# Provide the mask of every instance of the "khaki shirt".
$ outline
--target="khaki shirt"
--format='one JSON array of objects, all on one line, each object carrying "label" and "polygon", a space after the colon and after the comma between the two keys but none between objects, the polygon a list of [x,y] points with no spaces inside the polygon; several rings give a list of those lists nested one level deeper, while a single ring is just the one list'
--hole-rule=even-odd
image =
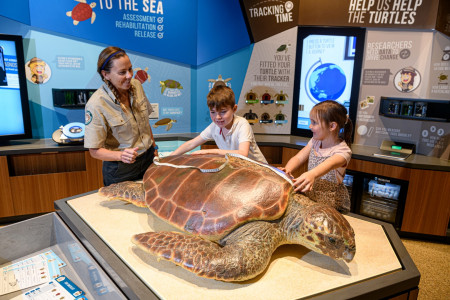
[{"label": "khaki shirt", "polygon": [[136,89],[136,94],[131,100],[132,113],[128,109],[124,112],[121,107],[119,102],[106,84],[102,85],[90,98],[85,107],[85,125],[84,148],[105,148],[109,150],[122,150],[126,148],[130,148],[139,147],[138,154],[142,154],[153,145],[151,128],[149,122],[149,114],[153,111],[149,102],[139,81],[133,78],[131,83]]}]

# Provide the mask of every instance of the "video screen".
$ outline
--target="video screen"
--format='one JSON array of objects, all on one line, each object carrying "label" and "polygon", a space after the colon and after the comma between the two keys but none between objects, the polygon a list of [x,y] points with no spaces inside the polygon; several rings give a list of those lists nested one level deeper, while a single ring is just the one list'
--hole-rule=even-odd
[{"label": "video screen", "polygon": [[0,120],[0,136],[9,135],[16,135],[25,134],[25,125],[22,107],[22,103],[20,87],[19,74],[16,46],[16,42],[12,40],[4,40],[0,38]]},{"label": "video screen", "polygon": [[356,42],[356,37],[350,36],[320,35],[311,35],[303,40],[303,46],[301,68],[301,73],[299,95],[299,102],[297,127],[301,129],[308,129],[310,124],[309,113],[313,106],[318,103],[327,100],[334,100],[342,104],[349,109],[353,74],[354,61]]}]

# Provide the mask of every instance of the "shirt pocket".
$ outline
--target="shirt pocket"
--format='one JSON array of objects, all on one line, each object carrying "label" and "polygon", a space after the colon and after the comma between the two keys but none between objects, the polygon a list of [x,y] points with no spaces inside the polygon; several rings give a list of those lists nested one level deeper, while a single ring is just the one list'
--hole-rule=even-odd
[{"label": "shirt pocket", "polygon": [[130,135],[132,134],[132,127],[129,116],[120,114],[121,115],[117,115],[110,117],[109,122],[113,135],[119,142],[120,143]]}]

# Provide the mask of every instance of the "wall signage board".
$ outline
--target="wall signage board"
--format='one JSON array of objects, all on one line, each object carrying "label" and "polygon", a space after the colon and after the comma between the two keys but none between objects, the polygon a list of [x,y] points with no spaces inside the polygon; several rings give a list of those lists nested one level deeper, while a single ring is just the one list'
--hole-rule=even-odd
[{"label": "wall signage board", "polygon": [[[379,147],[383,140],[388,140],[416,144],[416,153],[440,157],[445,150],[445,137],[450,133],[450,123],[427,120],[414,119],[415,115],[415,106],[418,100],[425,99],[450,99],[448,98],[438,98],[430,92],[436,81],[433,77],[436,72],[430,69],[434,64],[441,66],[441,56],[433,62],[432,55],[435,32],[389,31],[369,30],[366,35],[365,57],[363,66],[355,131],[354,143],[363,145]],[[386,97],[394,99],[391,104],[393,116],[379,115],[381,97]],[[396,98],[404,101],[395,101]]]},{"label": "wall signage board", "polygon": [[299,25],[353,26],[360,27],[376,27],[397,28],[420,29],[434,29],[436,25],[436,17],[438,9],[439,0],[346,0],[339,1],[325,0],[301,0],[299,8]]},{"label": "wall signage board", "polygon": [[286,30],[297,26],[298,22],[298,14],[299,10],[298,5],[299,0],[243,0],[244,7],[251,33],[253,37],[253,41],[257,42]]},{"label": "wall signage board", "polygon": [[[77,1],[46,0],[48,1],[30,1],[30,9],[31,25],[37,27],[89,40],[153,55],[159,57],[195,65],[197,61],[196,43],[197,9],[197,0],[191,0],[180,1],[174,0],[101,0],[94,1],[88,0],[84,3]],[[180,27],[180,20],[184,22]]]},{"label": "wall signage board", "polygon": [[237,102],[238,106],[237,114],[247,119],[252,126],[254,133],[286,134],[290,134],[292,114],[293,88],[295,75],[295,67],[297,39],[297,27],[295,27],[257,43],[255,43],[250,61],[248,67],[241,93]]}]

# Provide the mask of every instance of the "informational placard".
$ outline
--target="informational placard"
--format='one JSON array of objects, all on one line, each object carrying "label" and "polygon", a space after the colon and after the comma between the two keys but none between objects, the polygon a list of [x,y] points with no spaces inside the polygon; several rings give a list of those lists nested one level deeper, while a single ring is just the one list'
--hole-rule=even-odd
[{"label": "informational placard", "polygon": [[[89,40],[153,55],[186,63],[196,63],[197,57],[196,31],[197,11],[197,0],[180,1],[172,0],[124,0],[72,1],[46,0],[48,1],[30,1],[30,9],[31,25],[35,27],[54,31]],[[183,20],[183,26],[180,26],[180,20]],[[43,16],[52,16],[49,18]]]},{"label": "informational placard", "polygon": [[237,114],[246,118],[251,125],[255,133],[269,133],[290,134],[292,109],[293,90],[295,71],[297,28],[296,27],[259,42],[254,45],[253,51],[239,98]]},{"label": "informational placard", "polygon": [[[450,123],[434,121],[430,119],[424,119],[423,111],[421,106],[427,106],[426,102],[421,104],[420,100],[450,100],[445,76],[441,76],[449,73],[449,62],[444,60],[446,46],[450,46],[449,39],[439,33],[428,32],[368,30],[365,49],[364,64],[362,74],[362,83],[360,91],[356,124],[354,143],[359,144],[378,147],[382,144],[383,140],[388,140],[413,144],[416,146],[416,153],[431,156],[442,157],[448,159],[448,136],[450,129]],[[381,96],[394,100],[390,103],[391,115],[380,115]],[[419,114],[415,110],[419,108],[423,112]],[[395,99],[403,99],[396,102]]]},{"label": "informational placard", "polygon": [[318,0],[300,0],[299,25],[339,26],[374,27],[397,28],[420,29],[433,29],[436,25],[436,18],[439,4],[439,0],[344,0],[340,1]]},{"label": "informational placard", "polygon": [[298,10],[299,12],[298,0],[244,0],[243,3],[246,15],[254,41],[257,42],[286,30],[297,26],[298,21]]}]

